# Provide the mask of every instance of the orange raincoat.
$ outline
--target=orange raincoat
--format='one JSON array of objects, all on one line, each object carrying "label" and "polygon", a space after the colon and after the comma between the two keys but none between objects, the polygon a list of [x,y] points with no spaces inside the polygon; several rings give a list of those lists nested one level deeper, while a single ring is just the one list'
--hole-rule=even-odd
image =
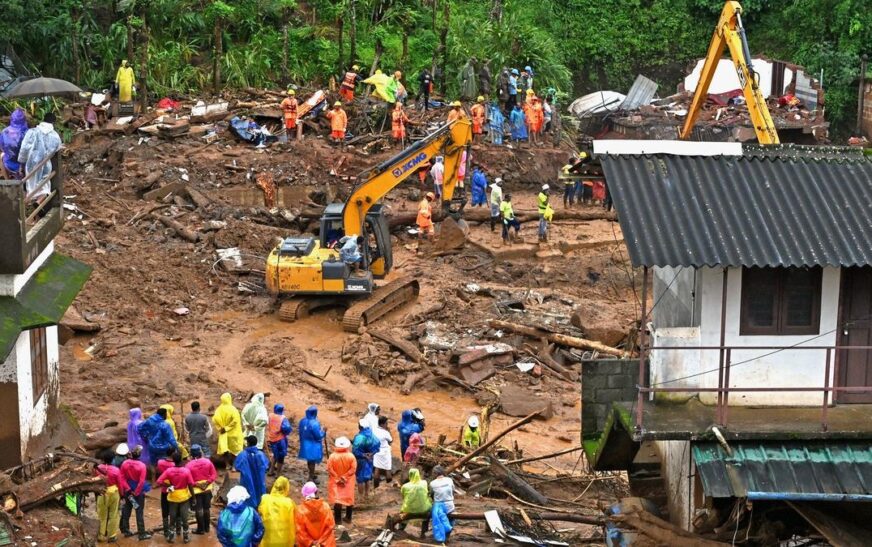
[{"label": "orange raincoat", "polygon": [[540,133],[544,124],[544,110],[541,103],[538,99],[534,99],[532,105],[530,106],[527,119],[529,126],[531,132]]},{"label": "orange raincoat", "polygon": [[334,533],[335,523],[333,513],[327,503],[320,499],[315,498],[306,500],[297,506],[295,517],[296,523],[296,543],[298,547],[312,547],[315,543],[321,547],[336,547],[336,541]]},{"label": "orange raincoat", "polygon": [[453,107],[449,112],[447,118],[447,123],[451,123],[455,120],[461,119],[466,117],[466,115],[462,108],[458,107]]},{"label": "orange raincoat", "polygon": [[327,111],[326,115],[331,121],[331,137],[338,139],[344,139],[347,126],[347,114],[342,108]]},{"label": "orange raincoat", "polygon": [[479,102],[471,107],[470,111],[471,111],[473,126],[473,134],[482,134],[484,125],[486,120],[486,111],[484,105]]},{"label": "orange raincoat", "polygon": [[357,464],[354,455],[350,452],[348,448],[336,448],[334,452],[329,457],[326,465],[329,477],[328,480],[328,500],[331,506],[338,503],[344,506],[353,506],[355,501],[355,491],[356,481],[355,477]]},{"label": "orange raincoat", "polygon": [[410,121],[404,110],[400,109],[395,109],[392,113],[392,137],[397,140],[405,139],[406,133],[405,124]]},{"label": "orange raincoat", "polygon": [[421,231],[428,233],[432,233],[433,229],[432,214],[430,202],[425,198],[420,203],[416,220],[416,224]]},{"label": "orange raincoat", "polygon": [[297,124],[297,114],[298,102],[295,97],[287,97],[279,104],[283,112],[286,129],[295,129]]}]

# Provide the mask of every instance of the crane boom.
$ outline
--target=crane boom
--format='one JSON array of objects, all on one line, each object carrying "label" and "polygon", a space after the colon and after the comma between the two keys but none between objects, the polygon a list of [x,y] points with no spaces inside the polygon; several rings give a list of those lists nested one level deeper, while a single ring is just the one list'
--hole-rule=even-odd
[{"label": "crane boom", "polygon": [[363,234],[362,224],[369,209],[400,183],[416,172],[419,167],[441,153],[444,157],[444,166],[443,201],[450,202],[453,197],[458,180],[458,171],[462,157],[462,152],[472,143],[472,123],[464,117],[442,126],[424,139],[405,149],[400,153],[376,166],[362,176],[363,182],[356,186],[345,204],[343,215],[344,233],[349,234]]},{"label": "crane boom", "polygon": [[764,98],[759,88],[759,81],[753,66],[745,32],[741,19],[742,8],[740,2],[728,0],[725,4],[714,32],[687,117],[679,135],[681,139],[688,139],[708,94],[708,90],[725,47],[729,49],[749,111],[750,115],[759,143],[764,144],[778,144],[780,140]]}]

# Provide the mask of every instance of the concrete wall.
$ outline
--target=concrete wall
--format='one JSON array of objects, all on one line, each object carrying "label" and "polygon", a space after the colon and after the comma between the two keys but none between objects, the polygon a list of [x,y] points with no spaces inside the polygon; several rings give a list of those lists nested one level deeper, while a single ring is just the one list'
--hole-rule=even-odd
[{"label": "concrete wall", "polygon": [[[740,89],[741,87],[734,63],[731,58],[723,58],[719,62],[708,91],[711,94],[718,94]],[[773,62],[755,57],[752,61],[755,70],[759,75],[761,91],[766,98],[770,97],[773,68]],[[692,71],[684,80],[684,86],[686,91],[693,93],[700,78],[705,59],[700,59]],[[793,70],[785,67],[784,80],[784,89],[786,89],[793,78]]]},{"label": "concrete wall", "polygon": [[694,495],[693,466],[689,441],[655,441],[661,456],[661,473],[666,489],[670,522],[687,530],[692,530],[692,516],[695,510],[694,503]]},{"label": "concrete wall", "polygon": [[[763,349],[732,351],[730,387],[823,387],[826,351],[793,349],[767,355],[773,350]],[[741,295],[741,268],[731,268],[728,281],[725,346],[774,346],[785,347],[797,345],[834,346],[836,342],[840,278],[840,269],[827,267],[823,269],[820,333],[830,333],[820,336],[743,336],[739,334]],[[674,355],[652,356],[652,377],[659,381],[701,373],[705,373],[683,383],[676,383],[672,387],[687,385],[712,388],[717,387],[719,355],[718,350],[706,350],[681,356],[689,352],[681,350]],[[701,301],[699,336],[699,346],[720,346],[720,326],[723,273],[721,268],[702,268],[698,296]],[[816,392],[796,393],[771,393],[731,393],[730,403],[734,405],[820,406],[821,394]],[[691,345],[681,343],[682,339],[691,340],[694,333],[664,329],[653,337],[662,345]],[[700,399],[707,404],[715,404],[716,393],[700,394]],[[654,309],[655,319],[659,310]]]},{"label": "concrete wall", "polygon": [[581,380],[582,420],[582,436],[601,432],[607,415],[611,408],[613,402],[632,401],[637,398],[637,391],[635,387],[638,382],[639,370],[639,360],[604,359],[584,362],[582,366]]},{"label": "concrete wall", "polygon": [[653,269],[653,301],[656,305],[654,317],[655,328],[684,327],[695,327],[699,325],[700,300],[696,298],[697,270],[693,268],[682,268],[663,267]]},{"label": "concrete wall", "polygon": [[868,139],[872,140],[872,81],[868,81],[865,83],[863,108],[862,117],[862,132]]},{"label": "concrete wall", "polygon": [[43,264],[53,252],[54,248],[54,243],[52,240],[43,250],[36,259],[31,264],[23,274],[4,274],[0,275],[0,296],[16,296],[35,273]]}]

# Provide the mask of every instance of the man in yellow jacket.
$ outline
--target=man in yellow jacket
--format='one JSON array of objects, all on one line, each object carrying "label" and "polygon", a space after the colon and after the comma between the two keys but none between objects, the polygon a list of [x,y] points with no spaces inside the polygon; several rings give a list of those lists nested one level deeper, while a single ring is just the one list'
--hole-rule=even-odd
[{"label": "man in yellow jacket", "polygon": [[117,71],[115,83],[117,84],[118,90],[118,101],[122,103],[130,103],[133,99],[133,88],[135,84],[135,78],[133,70],[128,64],[128,60],[122,60],[121,65]]},{"label": "man in yellow jacket", "polygon": [[211,418],[218,435],[217,455],[224,459],[228,473],[236,457],[243,449],[243,437],[241,417],[240,412],[233,406],[231,393],[223,393],[220,398],[221,403]]},{"label": "man in yellow jacket", "polygon": [[296,528],[295,521],[296,505],[289,496],[290,483],[286,477],[282,476],[277,478],[269,494],[264,495],[261,499],[258,511],[263,521],[265,532],[260,544],[261,547],[285,547],[295,545],[295,535]]}]

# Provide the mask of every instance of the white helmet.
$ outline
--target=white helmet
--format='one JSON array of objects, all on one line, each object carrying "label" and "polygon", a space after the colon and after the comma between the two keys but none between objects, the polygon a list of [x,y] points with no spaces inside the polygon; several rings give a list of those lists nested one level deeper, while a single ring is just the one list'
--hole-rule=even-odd
[{"label": "white helmet", "polygon": [[122,443],[118,444],[115,450],[115,454],[119,456],[126,456],[128,455],[130,451],[129,447],[127,443]]},{"label": "white helmet", "polygon": [[346,449],[351,447],[351,443],[348,438],[343,436],[336,439],[335,443],[335,447],[340,448]]},{"label": "white helmet", "polygon": [[473,428],[477,428],[480,424],[479,419],[477,416],[471,416],[468,420],[467,424],[468,423],[469,427]]},{"label": "white helmet", "polygon": [[550,188],[549,184],[543,184],[542,189],[544,191],[549,190]]},{"label": "white helmet", "polygon": [[503,180],[503,179],[499,177],[495,178],[495,179],[493,184],[499,186],[502,184]]}]

